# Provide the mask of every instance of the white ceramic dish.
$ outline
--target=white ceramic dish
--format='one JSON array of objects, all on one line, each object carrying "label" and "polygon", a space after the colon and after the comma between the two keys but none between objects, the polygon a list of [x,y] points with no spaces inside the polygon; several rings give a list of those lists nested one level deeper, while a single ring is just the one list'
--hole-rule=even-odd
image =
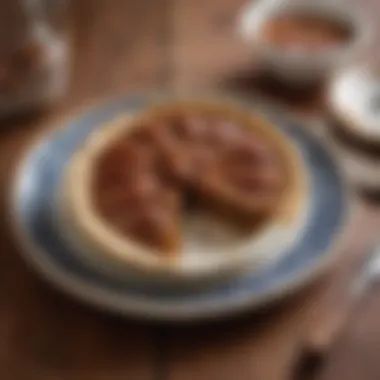
[{"label": "white ceramic dish", "polygon": [[[268,70],[285,81],[302,83],[324,78],[343,66],[359,57],[372,40],[372,27],[367,17],[361,10],[353,6],[330,0],[306,1],[294,0],[290,1],[284,0],[262,0],[257,3],[251,1],[243,10],[239,22],[239,31],[242,38],[253,51],[256,60]],[[262,27],[269,20],[280,14],[313,14],[348,24],[353,29],[353,36],[350,42],[341,47],[325,53],[316,55],[312,53],[303,51],[286,51],[272,45],[262,39]]]},{"label": "white ceramic dish", "polygon": [[294,174],[293,187],[286,196],[277,216],[262,229],[248,238],[242,239],[238,234],[217,221],[200,216],[196,219],[185,220],[184,245],[180,256],[173,258],[163,257],[160,253],[149,250],[119,235],[104,225],[90,205],[87,187],[91,173],[91,166],[97,154],[112,139],[117,138],[118,133],[125,133],[130,116],[123,116],[98,131],[89,138],[68,164],[67,175],[63,184],[60,201],[63,229],[67,231],[66,235],[82,254],[82,258],[104,272],[123,278],[133,278],[160,284],[185,284],[227,277],[243,271],[257,271],[279,258],[296,240],[305,224],[308,196],[306,171],[296,150],[272,125],[264,125],[273,134],[284,143],[284,154],[291,166],[297,168],[298,172]]},{"label": "white ceramic dish", "polygon": [[[340,134],[331,136],[339,159],[347,176],[354,185],[375,190],[380,188],[380,152],[375,155],[368,153],[371,148],[380,151],[380,72],[377,64],[364,64],[349,68],[340,72],[331,83],[328,93],[328,105],[330,114],[339,127],[340,132],[348,136],[351,142],[346,144],[346,138],[339,138]],[[352,144],[361,144],[354,148]]]},{"label": "white ceramic dish", "polygon": [[332,114],[350,134],[357,137],[372,143],[380,143],[380,68],[372,64],[367,64],[346,69],[339,73],[331,83],[328,93],[328,104]]}]

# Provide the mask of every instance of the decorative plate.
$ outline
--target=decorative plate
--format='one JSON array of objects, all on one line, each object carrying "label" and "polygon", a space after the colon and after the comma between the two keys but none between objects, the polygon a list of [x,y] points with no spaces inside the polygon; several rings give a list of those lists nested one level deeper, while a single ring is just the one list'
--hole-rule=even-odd
[{"label": "decorative plate", "polygon": [[65,166],[71,156],[91,131],[113,118],[117,114],[140,109],[149,104],[149,97],[137,95],[127,97],[93,109],[74,119],[33,147],[22,160],[14,181],[11,206],[12,223],[22,249],[23,256],[40,274],[57,287],[83,301],[109,311],[133,317],[165,321],[185,321],[226,316],[253,308],[285,295],[310,281],[331,260],[342,229],[346,223],[347,209],[346,188],[335,161],[322,144],[300,126],[290,121],[269,114],[265,115],[295,142],[305,162],[311,182],[311,192],[305,228],[291,249],[277,261],[259,273],[246,274],[222,284],[200,289],[158,289],[150,285],[125,281],[121,282],[101,274],[85,264],[67,243],[57,222],[57,193]]}]

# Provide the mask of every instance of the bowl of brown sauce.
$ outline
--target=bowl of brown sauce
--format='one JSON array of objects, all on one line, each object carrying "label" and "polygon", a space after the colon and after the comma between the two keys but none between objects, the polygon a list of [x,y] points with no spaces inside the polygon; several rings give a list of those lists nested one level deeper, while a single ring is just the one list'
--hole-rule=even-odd
[{"label": "bowl of brown sauce", "polygon": [[243,10],[239,26],[241,35],[254,52],[257,63],[275,76],[288,81],[304,82],[318,80],[327,77],[335,71],[360,57],[370,42],[372,35],[371,24],[363,12],[352,5],[345,5],[325,0],[313,2],[266,0],[251,4]]}]

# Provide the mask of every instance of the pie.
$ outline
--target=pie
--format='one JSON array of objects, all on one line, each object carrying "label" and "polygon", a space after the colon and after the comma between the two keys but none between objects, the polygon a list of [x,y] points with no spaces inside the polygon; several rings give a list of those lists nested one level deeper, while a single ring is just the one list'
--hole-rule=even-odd
[{"label": "pie", "polygon": [[183,240],[183,219],[188,215],[201,211],[223,220],[244,235],[258,234],[276,220],[287,225],[298,214],[305,191],[304,179],[296,151],[284,136],[259,116],[235,105],[215,102],[190,101],[186,102],[173,102],[152,107],[136,115],[121,116],[92,134],[69,162],[64,185],[64,210],[70,217],[69,223],[92,248],[118,252],[118,256],[139,255],[148,263],[148,257],[156,263],[180,259]]}]

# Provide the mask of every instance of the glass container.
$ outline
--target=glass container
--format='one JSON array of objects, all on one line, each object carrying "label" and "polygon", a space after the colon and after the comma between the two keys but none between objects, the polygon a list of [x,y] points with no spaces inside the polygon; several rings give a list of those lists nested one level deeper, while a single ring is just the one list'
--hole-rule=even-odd
[{"label": "glass container", "polygon": [[68,6],[67,2],[63,0],[0,0],[0,116],[18,113],[51,105],[57,102],[64,96],[68,84],[69,70],[69,57]]}]

